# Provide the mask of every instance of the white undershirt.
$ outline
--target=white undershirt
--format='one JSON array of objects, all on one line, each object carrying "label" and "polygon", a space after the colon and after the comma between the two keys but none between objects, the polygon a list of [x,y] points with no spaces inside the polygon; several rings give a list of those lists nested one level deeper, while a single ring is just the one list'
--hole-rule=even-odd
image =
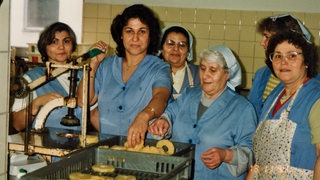
[{"label": "white undershirt", "polygon": [[172,75],[173,83],[173,87],[176,91],[179,94],[182,87],[182,85],[184,81],[184,77],[186,69],[186,64],[182,69],[178,70],[175,74],[173,72]]},{"label": "white undershirt", "polygon": [[[12,107],[12,112],[17,112],[21,110],[26,108],[28,100],[28,97],[24,98],[15,98],[14,103]],[[63,86],[67,93],[68,91],[69,93],[69,86],[70,82],[68,78],[69,78],[70,74],[71,73],[64,73],[57,77],[57,79],[62,86]],[[29,83],[31,82],[31,78],[29,76],[25,75],[24,76],[25,80]],[[37,96],[36,91],[33,91],[33,92],[32,96],[33,100],[38,97]]]}]

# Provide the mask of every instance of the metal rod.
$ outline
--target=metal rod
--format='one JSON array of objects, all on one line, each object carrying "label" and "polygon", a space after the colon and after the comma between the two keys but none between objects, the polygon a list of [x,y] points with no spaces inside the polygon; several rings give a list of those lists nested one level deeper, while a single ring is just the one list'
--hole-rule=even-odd
[{"label": "metal rod", "polygon": [[80,142],[82,147],[85,147],[86,145],[86,139],[87,127],[88,109],[88,98],[89,78],[89,74],[90,68],[88,64],[85,64],[83,67],[83,95],[82,100],[83,104],[82,111],[82,120],[81,124],[82,126],[81,131],[82,141]]},{"label": "metal rod", "polygon": [[24,145],[24,153],[28,155],[29,153],[29,141],[30,143],[29,139],[30,137],[29,133],[30,135],[29,128],[29,122],[32,122],[32,106],[33,100],[32,102],[33,93],[34,92],[30,91],[26,94],[28,94],[26,105],[27,104],[29,105],[26,108],[25,128],[26,126],[25,130]]},{"label": "metal rod", "polygon": [[[60,124],[67,126],[78,126],[80,125],[80,121],[74,114],[74,110],[76,109],[68,107],[68,112],[66,116],[62,118]],[[70,71],[70,75],[69,79],[70,83],[69,90],[69,98],[75,98],[76,94],[77,81],[80,80],[77,78],[77,74],[78,70],[74,69],[71,69]],[[74,64],[76,64],[76,60],[75,59],[71,62]]]}]

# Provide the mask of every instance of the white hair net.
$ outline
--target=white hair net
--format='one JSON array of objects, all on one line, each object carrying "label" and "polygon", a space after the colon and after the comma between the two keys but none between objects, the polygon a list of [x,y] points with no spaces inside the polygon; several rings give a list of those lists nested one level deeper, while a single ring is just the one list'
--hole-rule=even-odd
[{"label": "white hair net", "polygon": [[241,85],[242,81],[242,78],[241,67],[239,63],[231,50],[227,47],[223,45],[218,45],[208,48],[211,50],[217,51],[222,54],[225,59],[226,62],[229,70],[229,79],[227,82],[227,86],[234,90],[237,86]]}]

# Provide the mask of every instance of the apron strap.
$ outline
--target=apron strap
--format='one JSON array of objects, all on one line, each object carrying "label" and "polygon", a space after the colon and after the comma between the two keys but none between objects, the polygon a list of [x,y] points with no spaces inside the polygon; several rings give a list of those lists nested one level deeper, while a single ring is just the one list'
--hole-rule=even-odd
[{"label": "apron strap", "polygon": [[186,63],[186,68],[189,82],[189,86],[192,87],[194,86],[194,82],[191,71],[189,67],[187,61]]},{"label": "apron strap", "polygon": [[[282,111],[281,115],[285,114],[286,116],[286,118],[291,110],[293,104],[300,90],[304,84],[301,84],[300,86],[294,95],[291,99],[288,106],[285,110]],[[275,99],[272,104],[269,108],[268,112],[265,115],[264,119],[266,119],[272,108],[274,107],[280,96],[284,90],[284,88],[278,95]]]}]

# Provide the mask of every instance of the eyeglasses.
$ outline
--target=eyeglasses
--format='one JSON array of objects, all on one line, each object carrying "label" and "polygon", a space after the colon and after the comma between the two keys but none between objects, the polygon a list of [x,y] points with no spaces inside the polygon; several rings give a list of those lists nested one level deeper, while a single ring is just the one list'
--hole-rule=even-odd
[{"label": "eyeglasses", "polygon": [[175,41],[171,40],[167,40],[165,43],[166,46],[171,49],[175,47],[176,45],[180,51],[186,51],[188,48],[188,43],[184,41],[183,41],[176,43]]},{"label": "eyeglasses", "polygon": [[303,53],[299,52],[292,51],[287,53],[285,54],[287,55],[284,55],[278,52],[271,53],[269,56],[270,61],[274,63],[280,63],[282,59],[283,60],[285,59],[288,61],[286,62],[292,63],[296,61],[298,56],[302,54]]}]

